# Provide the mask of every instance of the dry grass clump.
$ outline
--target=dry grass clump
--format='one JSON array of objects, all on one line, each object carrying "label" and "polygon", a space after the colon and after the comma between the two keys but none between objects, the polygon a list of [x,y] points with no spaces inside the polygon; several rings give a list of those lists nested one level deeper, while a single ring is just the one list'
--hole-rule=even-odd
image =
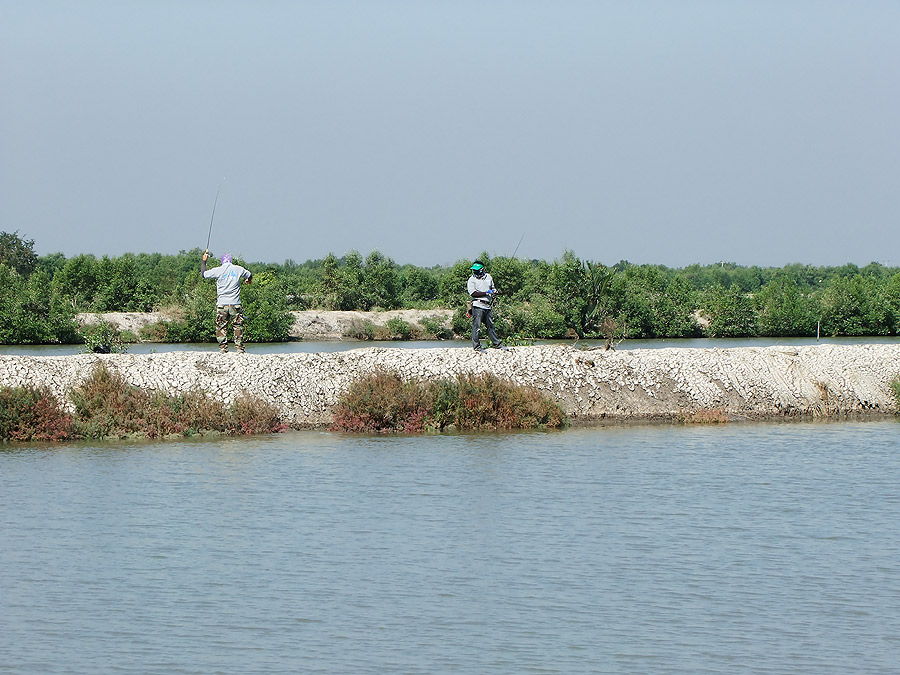
[{"label": "dry grass clump", "polygon": [[563,427],[567,421],[564,410],[535,389],[514,384],[489,374],[459,376],[454,380],[425,381],[416,379],[404,381],[395,373],[377,372],[354,382],[335,407],[332,428],[339,431],[416,433],[449,430],[484,430]]}]

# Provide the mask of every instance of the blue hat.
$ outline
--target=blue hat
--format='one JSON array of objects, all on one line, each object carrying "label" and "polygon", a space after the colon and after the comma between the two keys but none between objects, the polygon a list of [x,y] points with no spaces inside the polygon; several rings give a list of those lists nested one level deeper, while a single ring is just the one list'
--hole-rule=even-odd
[{"label": "blue hat", "polygon": [[223,254],[221,257],[221,262],[223,265],[226,264],[231,264],[232,262],[232,258],[230,254]]}]

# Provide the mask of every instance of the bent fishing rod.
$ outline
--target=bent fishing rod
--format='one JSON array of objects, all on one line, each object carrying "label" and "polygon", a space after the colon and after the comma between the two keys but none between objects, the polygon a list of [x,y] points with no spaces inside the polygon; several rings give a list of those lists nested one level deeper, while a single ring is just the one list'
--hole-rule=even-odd
[{"label": "bent fishing rod", "polygon": [[211,238],[211,233],[213,226],[214,219],[216,208],[217,203],[221,188],[225,180],[224,176],[223,179],[220,183],[218,187],[212,210],[208,234],[208,238],[206,246],[205,253],[209,254],[209,246]]}]

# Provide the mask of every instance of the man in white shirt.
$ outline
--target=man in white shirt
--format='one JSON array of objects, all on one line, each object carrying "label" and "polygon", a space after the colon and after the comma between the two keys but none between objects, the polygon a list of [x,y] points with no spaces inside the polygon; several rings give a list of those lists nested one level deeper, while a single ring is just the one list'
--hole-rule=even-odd
[{"label": "man in white shirt", "polygon": [[473,348],[477,351],[483,351],[480,336],[480,328],[483,322],[486,328],[488,337],[494,348],[504,348],[495,331],[491,311],[491,307],[494,296],[497,292],[491,275],[486,272],[484,264],[477,259],[471,266],[472,275],[467,281],[467,290],[472,300],[472,315],[473,323],[472,336]]},{"label": "man in white shirt", "polygon": [[231,318],[235,346],[241,354],[245,351],[242,338],[244,316],[242,310],[240,292],[240,282],[245,279],[247,284],[252,283],[252,273],[241,266],[233,264],[231,256],[227,253],[221,256],[221,266],[206,270],[206,262],[209,256],[208,250],[202,255],[201,274],[204,278],[215,278],[217,287],[217,311],[215,323],[216,337],[221,352],[227,352],[227,322]]}]

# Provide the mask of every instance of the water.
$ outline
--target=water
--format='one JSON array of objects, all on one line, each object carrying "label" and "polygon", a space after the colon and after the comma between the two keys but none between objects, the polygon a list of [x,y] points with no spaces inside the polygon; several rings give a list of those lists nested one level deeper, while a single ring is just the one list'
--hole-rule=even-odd
[{"label": "water", "polygon": [[0,673],[896,673],[900,657],[900,463],[897,421],[888,422],[749,424],[708,427],[641,426],[431,437],[357,437],[320,431],[242,439],[0,447]]},{"label": "water", "polygon": [[[766,347],[776,345],[789,345],[796,346],[822,344],[900,344],[900,336],[863,336],[859,337],[799,338],[686,338],[627,340],[617,343],[616,350],[649,349],[672,347],[696,348]],[[264,354],[279,353],[308,353],[331,352],[371,347],[412,349],[431,348],[454,348],[471,349],[471,340],[382,341],[372,342],[348,341],[299,341],[279,343],[247,344],[248,353]],[[36,356],[67,355],[83,353],[84,345],[0,345],[0,355],[27,355]],[[128,345],[128,353],[137,354],[159,353],[177,351],[218,352],[215,344],[170,344],[139,343]],[[579,346],[604,346],[605,340],[584,340],[577,342]],[[563,341],[539,340],[534,344],[573,344],[572,340]]]}]

